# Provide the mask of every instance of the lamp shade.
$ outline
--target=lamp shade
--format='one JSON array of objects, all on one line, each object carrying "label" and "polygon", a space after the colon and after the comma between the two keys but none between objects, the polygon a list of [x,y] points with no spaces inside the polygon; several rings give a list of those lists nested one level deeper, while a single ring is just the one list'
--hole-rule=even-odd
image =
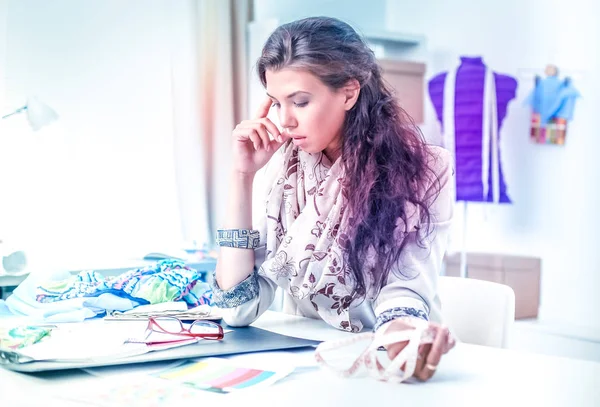
[{"label": "lamp shade", "polygon": [[58,114],[51,108],[34,97],[30,97],[27,101],[26,111],[27,119],[30,125],[34,131],[38,130],[42,127],[49,124],[54,121],[58,119]]}]

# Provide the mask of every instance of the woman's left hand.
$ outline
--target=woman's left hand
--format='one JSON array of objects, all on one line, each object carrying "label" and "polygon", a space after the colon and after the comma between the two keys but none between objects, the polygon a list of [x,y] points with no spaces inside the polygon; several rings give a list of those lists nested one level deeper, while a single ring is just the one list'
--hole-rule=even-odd
[{"label": "woman's left hand", "polygon": [[[434,335],[433,343],[427,344],[423,344],[419,346],[419,354],[414,374],[415,377],[423,381],[430,379],[435,373],[438,365],[442,356],[455,346],[455,341],[448,328],[442,325],[430,322],[429,326]],[[386,329],[386,333],[410,329],[414,329],[414,327],[402,319],[391,321]],[[388,356],[392,361],[406,345],[406,342],[399,342],[386,346]]]}]

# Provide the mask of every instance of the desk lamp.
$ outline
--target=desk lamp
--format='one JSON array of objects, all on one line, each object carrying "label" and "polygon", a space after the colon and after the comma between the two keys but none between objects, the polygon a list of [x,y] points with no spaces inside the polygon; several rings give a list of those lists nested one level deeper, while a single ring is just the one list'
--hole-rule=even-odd
[{"label": "desk lamp", "polygon": [[25,105],[6,115],[2,116],[2,119],[6,119],[14,115],[25,112],[27,116],[27,119],[32,129],[36,131],[48,124],[56,120],[58,117],[57,113],[51,108],[34,97],[30,97]]}]

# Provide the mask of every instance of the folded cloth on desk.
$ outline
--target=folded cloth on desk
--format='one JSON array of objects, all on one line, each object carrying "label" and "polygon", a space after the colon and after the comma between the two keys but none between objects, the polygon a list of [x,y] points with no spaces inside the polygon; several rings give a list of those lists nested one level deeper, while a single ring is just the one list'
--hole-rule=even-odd
[{"label": "folded cloth on desk", "polygon": [[108,293],[125,298],[129,298],[141,304],[152,304],[183,300],[189,305],[196,306],[204,304],[210,304],[211,292],[208,284],[201,282],[201,274],[178,260],[169,259],[158,262],[154,265],[132,270],[112,278],[105,278],[95,271],[85,271],[66,280],[49,282],[38,287],[36,298],[38,302],[46,303],[81,297],[93,297]]},{"label": "folded cloth on desk", "polygon": [[[36,301],[36,290],[41,282],[47,281],[48,277],[34,273],[28,276],[13,292],[5,301],[7,307],[14,315],[27,315],[34,321],[53,322],[79,322],[89,318],[105,315],[107,311],[117,310],[124,311],[129,310],[141,304],[131,299],[119,297],[113,294],[106,293],[95,297],[88,297],[76,298],[48,303],[41,303]],[[67,271],[53,276],[58,279],[65,279],[72,275]]]},{"label": "folded cloth on desk", "polygon": [[5,302],[13,313],[32,316],[47,322],[74,322],[98,316],[103,316],[112,311],[126,311],[141,305],[173,301],[183,301],[192,307],[210,303],[212,292],[207,284],[200,281],[201,273],[176,260],[163,260],[154,265],[132,270],[112,278],[105,278],[95,271],[84,271],[75,276],[65,272],[48,278],[43,276],[32,274],[20,285]]}]

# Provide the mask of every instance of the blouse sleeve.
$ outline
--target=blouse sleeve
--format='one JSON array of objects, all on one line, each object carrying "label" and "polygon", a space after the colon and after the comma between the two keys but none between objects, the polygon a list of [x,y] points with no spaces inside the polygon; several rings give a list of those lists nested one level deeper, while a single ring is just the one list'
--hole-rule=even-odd
[{"label": "blouse sleeve", "polygon": [[255,266],[251,275],[237,285],[227,290],[221,290],[214,276],[211,280],[211,285],[213,292],[212,304],[220,309],[223,319],[228,325],[236,327],[249,325],[253,322],[269,308],[273,301],[277,287],[274,282],[259,275],[258,270],[265,257],[265,246],[255,249]]},{"label": "blouse sleeve", "polygon": [[277,175],[278,170],[282,164],[281,159],[281,154],[276,153],[268,164],[256,175],[253,186],[253,228],[260,232],[260,245],[255,250],[255,261],[252,274],[237,285],[227,290],[221,290],[213,275],[210,283],[213,291],[213,305],[221,309],[224,321],[231,326],[246,326],[252,323],[270,307],[274,300],[277,287],[276,283],[269,279],[259,275],[258,271],[265,260],[266,254],[266,198]]},{"label": "blouse sleeve", "polygon": [[405,237],[409,239],[394,268],[390,271],[386,285],[381,290],[373,305],[376,318],[374,330],[379,329],[387,323],[399,317],[417,318],[441,322],[440,304],[437,295],[437,285],[438,277],[441,271],[443,258],[447,248],[454,205],[454,173],[451,156],[447,151],[438,147],[432,147],[433,163],[432,167],[439,181],[434,181],[427,189],[425,197],[434,200],[430,206],[431,218],[431,225],[430,232],[419,245],[415,231]]}]

